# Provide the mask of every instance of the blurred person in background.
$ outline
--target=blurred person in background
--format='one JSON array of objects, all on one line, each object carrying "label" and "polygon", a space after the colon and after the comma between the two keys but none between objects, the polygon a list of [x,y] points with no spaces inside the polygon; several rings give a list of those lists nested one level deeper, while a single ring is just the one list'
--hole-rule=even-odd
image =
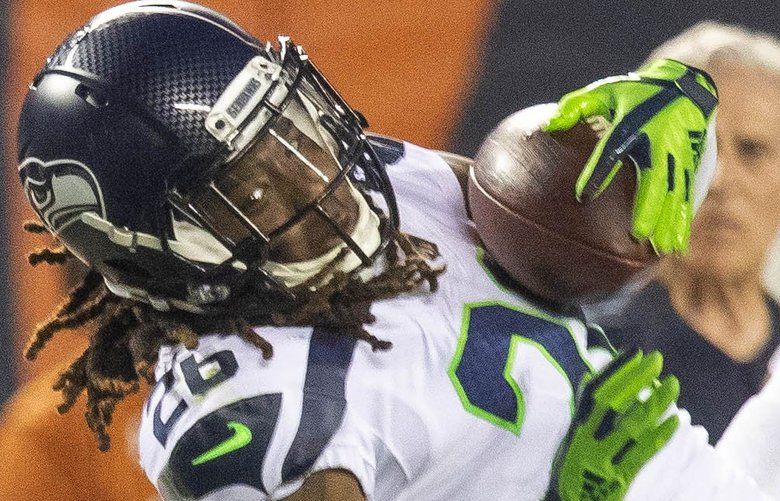
[{"label": "blurred person in background", "polygon": [[671,58],[705,69],[711,74],[719,87],[721,103],[717,120],[719,167],[708,196],[694,221],[689,253],[685,256],[664,258],[657,279],[629,298],[618,314],[602,322],[616,346],[661,350],[665,357],[667,370],[679,377],[682,387],[679,404],[690,411],[694,423],[702,425],[709,431],[712,444],[717,441],[734,415],[748,398],[759,390],[766,377],[767,365],[780,340],[780,314],[777,303],[768,295],[762,282],[762,271],[780,226],[780,111],[780,43],[772,36],[731,25],[704,21],[658,47],[648,59]]}]

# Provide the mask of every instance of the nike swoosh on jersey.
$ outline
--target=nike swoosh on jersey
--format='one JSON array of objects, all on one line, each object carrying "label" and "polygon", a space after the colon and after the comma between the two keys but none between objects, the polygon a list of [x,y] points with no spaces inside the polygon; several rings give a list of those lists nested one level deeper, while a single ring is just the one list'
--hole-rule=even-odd
[{"label": "nike swoosh on jersey", "polygon": [[226,426],[234,432],[233,436],[220,443],[198,456],[192,461],[192,465],[195,466],[208,462],[244,447],[252,441],[252,433],[250,429],[242,423],[235,421],[229,421]]}]

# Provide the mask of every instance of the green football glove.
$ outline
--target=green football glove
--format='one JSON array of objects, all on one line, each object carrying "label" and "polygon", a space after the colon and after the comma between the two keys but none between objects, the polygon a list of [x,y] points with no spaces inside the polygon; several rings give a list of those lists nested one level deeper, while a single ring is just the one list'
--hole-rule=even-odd
[{"label": "green football glove", "polygon": [[660,59],[645,65],[635,73],[603,79],[566,95],[559,101],[557,113],[543,129],[549,132],[568,130],[580,121],[598,116],[605,118],[610,125],[598,143],[577,181],[575,194],[578,200],[592,200],[607,188],[627,157],[637,166],[638,187],[634,208],[632,234],[639,240],[649,238],[658,254],[687,251],[693,212],[693,195],[694,179],[704,146],[709,123],[713,118],[718,101],[716,88],[710,77],[704,72],[672,60]]},{"label": "green football glove", "polygon": [[[583,383],[575,416],[568,434],[558,453],[553,469],[553,478],[547,499],[557,499],[566,501],[599,500],[611,501],[623,499],[631,483],[643,465],[655,455],[671,438],[678,426],[678,417],[674,415],[662,421],[663,415],[679,394],[679,384],[675,376],[669,376],[659,383],[657,379],[662,369],[663,357],[656,351],[644,356],[640,351],[630,355],[622,354],[613,361],[600,373]],[[638,395],[644,388],[650,391],[650,397],[642,401]]]}]

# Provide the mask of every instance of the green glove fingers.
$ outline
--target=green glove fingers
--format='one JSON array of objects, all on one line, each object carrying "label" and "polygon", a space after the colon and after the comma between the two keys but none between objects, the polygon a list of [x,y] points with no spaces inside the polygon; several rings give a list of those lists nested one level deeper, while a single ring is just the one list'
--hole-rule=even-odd
[{"label": "green glove fingers", "polygon": [[674,413],[656,427],[648,427],[647,423],[657,423],[679,396],[679,382],[675,376],[667,376],[654,390],[650,397],[645,402],[639,402],[625,417],[620,426],[633,427],[629,433],[633,442],[619,463],[619,467],[625,478],[634,478],[642,467],[671,439],[679,424],[679,417]]},{"label": "green glove fingers", "polygon": [[[662,420],[669,407],[679,396],[679,382],[672,375],[659,382],[657,378],[662,369],[662,356],[657,351],[646,354],[638,351],[632,354],[622,353],[603,370],[581,385],[575,417],[568,434],[556,457],[549,499],[578,500],[584,499],[603,500],[619,500],[623,498],[640,469],[670,440],[679,424],[676,414]],[[647,393],[647,399],[640,398]]]},{"label": "green glove fingers", "polygon": [[673,436],[679,425],[679,417],[676,415],[672,415],[655,428],[648,429],[644,433],[640,435],[617,463],[616,466],[623,478],[634,479],[641,469]]},{"label": "green glove fingers", "polygon": [[682,200],[680,212],[678,214],[680,221],[677,227],[681,229],[678,233],[676,242],[676,248],[682,253],[686,253],[689,247],[691,228],[694,215],[694,193],[695,167],[696,159],[692,156],[687,160],[687,164],[681,171],[681,194]]},{"label": "green glove fingers", "polygon": [[662,380],[653,390],[649,398],[642,402],[638,405],[646,421],[658,421],[668,409],[670,405],[676,402],[679,397],[680,389],[680,384],[678,379],[674,375],[669,375]]},{"label": "green glove fingers", "polygon": [[[683,253],[687,253],[690,242],[691,230],[694,214],[694,208],[693,203],[685,203],[685,209],[682,213],[683,223],[680,225],[684,227],[684,231],[679,239],[678,243],[681,248]],[[690,192],[687,196],[687,201],[693,201],[692,186]]]},{"label": "green glove fingers", "polygon": [[590,90],[587,88],[572,92],[566,95],[560,100],[556,114],[552,117],[544,128],[548,132],[555,132],[567,130],[573,127],[580,121],[593,116],[603,116],[609,119],[610,110],[612,107],[609,96],[605,93],[601,92],[596,88]]},{"label": "green glove fingers", "polygon": [[599,400],[595,395],[604,385],[611,384],[613,388],[620,387],[619,381],[624,380],[633,369],[641,363],[643,356],[641,350],[633,353],[622,352],[609,364],[604,369],[594,376],[590,374],[585,375],[579,389],[577,412],[574,418],[575,423],[583,423],[587,421],[601,420],[606,410],[602,405],[603,397]]},{"label": "green glove fingers", "polygon": [[[608,110],[608,114],[599,114],[610,120],[611,125],[603,134],[590,156],[577,181],[575,188],[575,194],[578,200],[592,200],[596,198],[607,188],[619,167],[623,165],[622,160],[631,154],[644,140],[642,131],[631,131],[624,127],[622,123],[631,111],[627,101],[616,99],[615,92],[610,92],[609,102],[613,103],[612,109]],[[629,93],[637,99],[649,99],[655,91],[650,87],[631,80],[620,82],[621,92]],[[606,91],[613,91],[619,83],[613,82],[608,86],[600,89],[602,94]],[[607,98],[602,98],[603,103]]]},{"label": "green glove fingers", "polygon": [[660,254],[664,254],[672,252],[674,248],[675,236],[675,229],[674,225],[677,218],[681,202],[674,192],[668,192],[665,196],[658,221],[652,235],[652,242],[656,250]]},{"label": "green glove fingers", "polygon": [[682,253],[687,247],[687,241],[682,241],[691,222],[686,216],[688,212],[688,208],[693,206],[690,199],[687,195],[686,182],[685,177],[689,170],[692,160],[691,156],[685,156],[680,159],[675,161],[674,188],[667,196],[673,199],[668,232],[669,236],[668,245],[666,253],[671,252]]},{"label": "green glove fingers", "polygon": [[595,399],[602,404],[620,412],[625,412],[631,404],[635,402],[636,396],[643,388],[651,386],[660,374],[663,363],[663,358],[659,352],[652,352],[647,355],[643,355],[641,350],[613,375],[608,378],[594,394]]},{"label": "green glove fingers", "polygon": [[[638,238],[648,236],[659,254],[675,252],[681,253],[687,250],[693,213],[693,202],[692,193],[695,163],[694,153],[687,133],[680,127],[669,133],[665,141],[666,158],[662,161],[667,170],[666,179],[666,193],[663,197],[658,214],[651,216],[657,221],[650,234],[634,234]],[[636,211],[650,213],[649,209],[642,206],[641,203],[649,203],[650,197],[645,196],[643,200],[637,202]],[[646,224],[641,230],[647,230],[650,224]],[[661,182],[656,187],[661,190]],[[673,116],[669,121],[674,122]],[[649,223],[648,218],[644,223]]]},{"label": "green glove fingers", "polygon": [[638,454],[640,461],[635,462],[638,467],[633,470],[634,477],[638,473],[642,466],[648,461],[670,441],[677,430],[679,426],[679,416],[674,414],[662,422],[657,428],[648,430],[637,439],[638,449],[644,451],[644,454]]},{"label": "green glove fingers", "polygon": [[626,412],[620,425],[625,427],[629,436],[636,438],[642,434],[646,429],[646,423],[650,422],[654,423],[659,421],[671,404],[675,402],[679,396],[679,382],[675,376],[668,376],[653,388],[650,396],[645,401],[635,402],[635,405]]},{"label": "green glove fingers", "polygon": [[651,236],[662,214],[668,189],[667,177],[668,173],[668,154],[660,149],[653,149],[642,151],[638,148],[631,157],[638,168],[638,185],[635,200],[632,233],[637,240],[645,240]]},{"label": "green glove fingers", "polygon": [[582,89],[569,93],[560,100],[557,112],[543,129],[548,132],[553,132],[570,129],[579,122],[596,116],[600,116],[613,123],[604,133],[596,145],[576,183],[575,194],[578,200],[586,199],[591,200],[596,198],[610,183],[622,165],[621,156],[625,149],[617,151],[615,141],[615,118],[625,115],[628,111],[625,102],[617,100],[611,86],[620,81],[625,86],[624,91],[633,93],[644,98],[649,98],[655,90],[636,81],[620,77],[610,77],[598,81]]},{"label": "green glove fingers", "polygon": [[595,116],[604,116],[611,124],[600,139],[576,182],[575,193],[578,200],[590,200],[599,196],[608,187],[627,157],[631,158],[637,170],[638,184],[633,217],[632,234],[639,240],[649,239],[658,253],[684,252],[687,248],[690,232],[693,198],[689,193],[700,158],[692,153],[692,142],[702,143],[717,103],[717,89],[705,73],[672,60],[657,60],[642,67],[636,73],[600,80],[582,89],[569,93],[560,100],[557,111],[544,130],[554,132],[569,129],[579,122]]}]

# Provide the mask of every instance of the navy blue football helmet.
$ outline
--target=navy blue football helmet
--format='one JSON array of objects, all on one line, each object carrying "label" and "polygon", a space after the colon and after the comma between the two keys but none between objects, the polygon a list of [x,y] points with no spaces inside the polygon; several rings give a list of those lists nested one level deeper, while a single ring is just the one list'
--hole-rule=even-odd
[{"label": "navy blue football helmet", "polygon": [[[283,36],[277,45],[260,43],[231,21],[212,10],[186,2],[144,1],[127,3],[101,13],[66,39],[47,61],[30,86],[19,120],[19,173],[29,201],[47,228],[81,261],[100,272],[113,292],[150,303],[158,309],[178,308],[198,313],[240,311],[266,314],[294,304],[297,282],[279,278],[268,258],[275,241],[303,219],[315,216],[342,239],[340,257],[348,251],[356,261],[354,271],[370,266],[397,234],[398,212],[384,166],[364,134],[365,119],[346,104],[299,47]],[[321,190],[297,204],[296,213],[270,231],[260,229],[247,214],[246,204],[262,199],[264,191],[230,170],[252,150],[271,141],[280,149],[274,158],[288,158],[312,171],[322,180]],[[369,208],[379,236],[366,247],[326,209],[328,198],[343,183],[359,197],[361,206]],[[336,167],[326,174],[285,131],[291,129],[331,156]],[[244,193],[248,200],[235,199],[235,192]]]}]

